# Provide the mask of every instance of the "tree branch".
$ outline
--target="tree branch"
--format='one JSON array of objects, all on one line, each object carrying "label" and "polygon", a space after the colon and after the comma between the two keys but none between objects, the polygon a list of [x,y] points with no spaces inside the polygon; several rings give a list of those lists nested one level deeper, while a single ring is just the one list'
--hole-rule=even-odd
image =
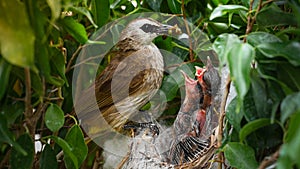
[{"label": "tree branch", "polygon": [[191,35],[190,31],[186,17],[185,13],[184,4],[184,0],[182,0],[181,4],[182,3],[181,7],[182,11],[182,15],[184,19],[184,22],[186,29],[189,39],[189,57],[192,62],[194,59],[193,52],[193,48],[192,39],[190,37],[190,33]]},{"label": "tree branch", "polygon": [[[252,32],[253,26],[256,20],[257,15],[263,6],[263,0],[259,0],[259,3],[254,16],[252,17],[251,18],[251,13],[253,9],[253,6],[254,0],[252,0],[250,1],[249,14],[247,23],[247,27],[245,35],[247,35]],[[244,44],[246,42],[247,36],[245,36],[243,40]]]},{"label": "tree branch", "polygon": [[[221,103],[220,112],[218,133],[217,140],[217,146],[219,149],[222,145],[223,133],[223,120],[224,122],[226,104],[230,89],[231,81],[230,75],[229,73],[226,80],[225,89],[223,94],[223,98]],[[219,162],[220,160],[219,167],[217,168],[222,169],[222,163],[220,163],[224,161],[223,153],[221,152],[219,152],[218,157]]]},{"label": "tree branch", "polygon": [[26,92],[25,97],[25,111],[24,113],[25,117],[26,125],[28,128],[30,134],[33,139],[34,139],[35,130],[35,126],[32,123],[31,117],[33,116],[33,111],[31,101],[31,79],[30,68],[26,68],[24,69],[25,77],[25,88]]}]

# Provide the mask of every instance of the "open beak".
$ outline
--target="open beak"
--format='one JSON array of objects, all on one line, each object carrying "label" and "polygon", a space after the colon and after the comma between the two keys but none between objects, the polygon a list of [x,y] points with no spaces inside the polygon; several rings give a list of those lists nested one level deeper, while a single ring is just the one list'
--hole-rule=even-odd
[{"label": "open beak", "polygon": [[186,84],[195,85],[197,84],[197,80],[195,80],[189,77],[184,71],[180,70],[180,71],[183,75],[185,79],[185,82]]}]

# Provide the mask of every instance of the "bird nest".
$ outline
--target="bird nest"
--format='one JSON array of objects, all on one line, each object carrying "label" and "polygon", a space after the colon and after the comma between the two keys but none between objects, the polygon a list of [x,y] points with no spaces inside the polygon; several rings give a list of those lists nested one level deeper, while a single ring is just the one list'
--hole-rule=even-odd
[{"label": "bird nest", "polygon": [[130,146],[130,150],[126,157],[122,161],[117,168],[122,168],[126,169],[131,168],[140,168],[163,169],[170,169],[174,168],[177,169],[206,168],[216,168],[217,148],[217,133],[211,134],[210,142],[209,146],[205,150],[205,151],[198,155],[196,155],[188,161],[184,162],[175,165],[168,162],[164,157],[162,153],[161,155],[156,143],[156,139],[152,135],[144,134],[148,132],[146,130],[144,133],[136,136],[132,141]]},{"label": "bird nest", "polygon": [[[223,120],[228,93],[230,83],[227,82],[228,69],[225,69],[225,73],[221,72],[222,73],[217,93],[212,97],[212,101],[210,105],[206,110],[207,111],[206,122],[202,130],[201,135],[194,136],[190,136],[190,132],[183,137],[180,137],[176,131],[178,128],[174,127],[176,120],[171,128],[165,129],[162,131],[166,131],[158,136],[154,136],[146,129],[132,139],[130,147],[130,151],[120,164],[118,168],[150,168],[161,169],[178,168],[182,169],[189,168],[217,168],[221,159],[217,151],[221,144]],[[175,135],[168,134],[175,130]],[[173,139],[178,141],[169,141]],[[177,118],[179,118],[178,114]]]}]

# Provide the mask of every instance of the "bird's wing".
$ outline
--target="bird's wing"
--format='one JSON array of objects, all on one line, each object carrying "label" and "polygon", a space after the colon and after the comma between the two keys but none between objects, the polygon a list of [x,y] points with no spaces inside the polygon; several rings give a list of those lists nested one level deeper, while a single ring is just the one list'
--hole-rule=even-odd
[{"label": "bird's wing", "polygon": [[[97,99],[100,110],[102,108],[109,107],[115,104],[128,97],[135,97],[143,94],[148,95],[144,92],[151,90],[153,88],[158,89],[160,85],[162,77],[162,70],[158,70],[154,68],[151,68],[151,66],[144,55],[151,52],[146,51],[149,49],[142,49],[128,54],[130,55],[124,56],[118,55],[106,69],[107,71],[99,75],[102,78],[99,78],[101,84],[96,88],[96,92],[98,92],[100,97]],[[148,80],[150,74],[155,74],[156,75],[153,80]],[[157,79],[157,85],[148,82],[154,82]],[[116,63],[114,64],[114,60]],[[122,57],[122,59],[119,58]]]}]

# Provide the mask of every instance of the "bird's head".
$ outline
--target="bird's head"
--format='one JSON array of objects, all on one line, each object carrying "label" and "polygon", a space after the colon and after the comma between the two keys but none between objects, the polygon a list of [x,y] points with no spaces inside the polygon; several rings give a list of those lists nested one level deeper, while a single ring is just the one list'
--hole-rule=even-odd
[{"label": "bird's head", "polygon": [[155,38],[160,35],[172,35],[181,34],[181,30],[179,29],[177,25],[173,26],[167,25],[162,24],[150,18],[139,18],[141,19],[136,19],[130,22],[121,33],[120,40],[123,40],[127,38],[130,38],[138,42],[143,44],[147,44],[151,43],[154,39]]},{"label": "bird's head", "polygon": [[181,71],[182,75],[183,74],[185,81],[185,82],[186,98],[195,99],[197,99],[198,98],[200,94],[200,90],[199,89],[197,80],[195,80],[189,77],[185,72]]}]

